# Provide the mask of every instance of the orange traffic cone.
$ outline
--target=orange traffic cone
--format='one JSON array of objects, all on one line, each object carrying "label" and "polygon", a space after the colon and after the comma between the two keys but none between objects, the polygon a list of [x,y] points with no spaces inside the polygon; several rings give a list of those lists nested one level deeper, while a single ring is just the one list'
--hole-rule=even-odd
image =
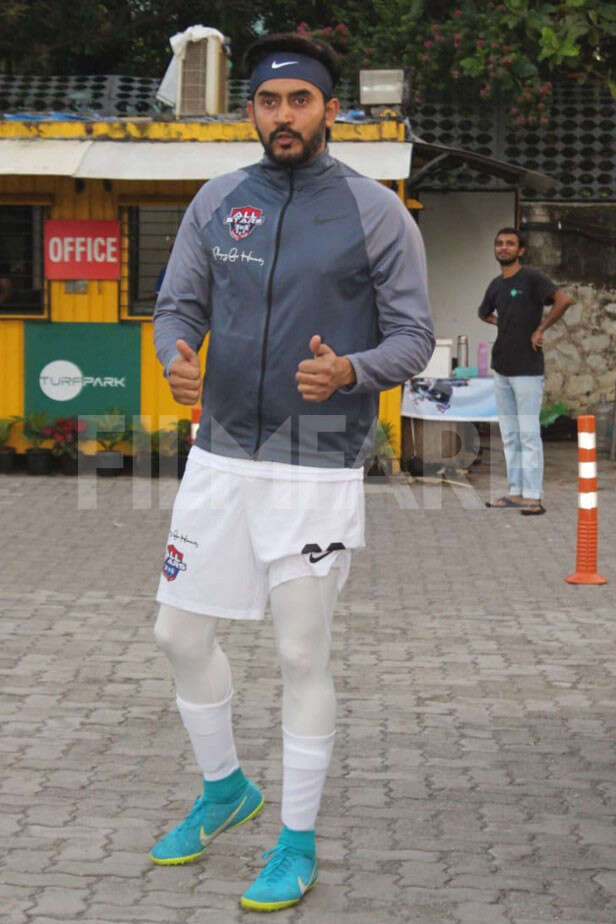
[{"label": "orange traffic cone", "polygon": [[607,579],[597,573],[597,535],[598,531],[597,502],[597,475],[595,418],[592,414],[578,417],[578,453],[579,475],[577,550],[576,571],[564,579],[569,583],[598,585],[607,583]]}]

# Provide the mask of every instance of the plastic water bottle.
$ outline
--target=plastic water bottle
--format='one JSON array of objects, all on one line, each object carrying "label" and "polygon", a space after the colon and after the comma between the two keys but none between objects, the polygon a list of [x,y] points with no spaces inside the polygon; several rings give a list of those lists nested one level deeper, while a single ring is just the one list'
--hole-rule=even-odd
[{"label": "plastic water bottle", "polygon": [[478,377],[486,377],[488,374],[488,345],[484,342],[480,342],[478,346],[477,360]]}]

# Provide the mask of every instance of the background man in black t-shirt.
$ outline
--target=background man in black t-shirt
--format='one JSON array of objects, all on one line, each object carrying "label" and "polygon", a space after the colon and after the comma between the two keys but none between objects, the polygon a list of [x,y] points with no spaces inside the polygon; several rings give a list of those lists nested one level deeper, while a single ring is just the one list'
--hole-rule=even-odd
[{"label": "background man in black t-shirt", "polygon": [[[543,456],[539,417],[542,402],[544,378],[543,333],[562,316],[573,299],[539,270],[521,265],[520,260],[525,250],[525,243],[519,231],[513,228],[504,228],[497,232],[494,247],[495,256],[501,267],[501,274],[489,284],[478,312],[481,319],[498,327],[498,334],[492,350],[496,402],[504,448],[509,488],[509,494],[486,505],[495,508],[520,507],[522,515],[536,515],[546,512],[542,504]],[[551,303],[551,309],[544,318],[544,307]]]}]

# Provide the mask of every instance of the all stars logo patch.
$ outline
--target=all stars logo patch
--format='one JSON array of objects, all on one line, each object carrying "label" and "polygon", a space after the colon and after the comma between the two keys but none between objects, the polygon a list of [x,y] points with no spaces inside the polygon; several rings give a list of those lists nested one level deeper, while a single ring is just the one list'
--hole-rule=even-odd
[{"label": "all stars logo patch", "polygon": [[233,239],[238,241],[243,240],[249,236],[256,227],[262,225],[264,221],[263,210],[247,206],[245,207],[232,208],[230,213],[224,220],[224,224],[228,226],[230,234]]},{"label": "all stars logo patch", "polygon": [[185,555],[177,549],[173,544],[167,545],[167,556],[164,560],[162,574],[170,582],[176,579],[179,573],[187,570],[187,565],[183,560]]}]

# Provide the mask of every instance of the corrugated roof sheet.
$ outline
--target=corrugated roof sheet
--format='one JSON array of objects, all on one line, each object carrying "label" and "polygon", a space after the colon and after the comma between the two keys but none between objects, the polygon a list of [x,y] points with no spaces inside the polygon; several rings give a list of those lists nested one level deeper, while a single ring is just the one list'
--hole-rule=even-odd
[{"label": "corrugated roof sheet", "polygon": [[[136,141],[126,142],[80,140],[36,139],[0,139],[0,174],[25,175],[49,175],[118,180],[205,180],[249,165],[261,159],[264,150],[259,142],[201,142],[197,143]],[[396,180],[408,177],[410,171],[412,144],[396,142],[337,142],[330,145],[331,154],[366,176],[382,180]]]}]

